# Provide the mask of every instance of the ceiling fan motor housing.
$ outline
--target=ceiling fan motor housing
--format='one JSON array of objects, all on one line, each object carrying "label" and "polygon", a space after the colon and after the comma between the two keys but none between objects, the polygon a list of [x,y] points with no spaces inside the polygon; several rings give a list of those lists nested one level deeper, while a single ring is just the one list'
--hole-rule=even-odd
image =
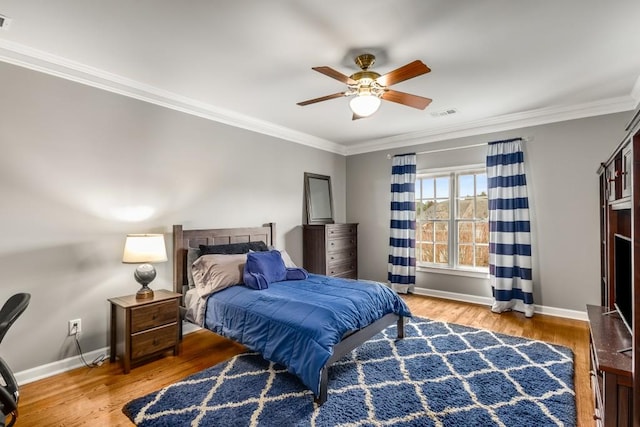
[{"label": "ceiling fan motor housing", "polygon": [[355,62],[362,70],[366,70],[370,67],[375,63],[375,56],[371,54],[366,53],[361,55],[360,55],[355,58]]}]

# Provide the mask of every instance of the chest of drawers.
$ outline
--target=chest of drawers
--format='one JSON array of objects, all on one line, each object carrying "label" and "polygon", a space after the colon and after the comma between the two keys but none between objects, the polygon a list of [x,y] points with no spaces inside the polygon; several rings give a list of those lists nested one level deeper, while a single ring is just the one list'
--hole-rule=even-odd
[{"label": "chest of drawers", "polygon": [[358,275],[357,248],[357,223],[345,223],[341,224],[303,225],[303,268],[312,273],[345,278],[357,279]]}]

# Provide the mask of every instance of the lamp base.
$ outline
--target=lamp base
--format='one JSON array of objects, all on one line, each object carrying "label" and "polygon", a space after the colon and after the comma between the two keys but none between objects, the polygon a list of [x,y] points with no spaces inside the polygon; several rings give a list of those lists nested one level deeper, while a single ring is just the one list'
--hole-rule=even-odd
[{"label": "lamp base", "polygon": [[137,267],[134,273],[134,277],[138,283],[142,285],[136,294],[136,299],[148,299],[153,298],[154,295],[153,290],[148,287],[148,285],[156,276],[156,269],[150,264],[146,263]]},{"label": "lamp base", "polygon": [[146,285],[144,285],[137,291],[136,295],[136,299],[149,299],[154,297],[154,293],[152,289],[151,289]]}]

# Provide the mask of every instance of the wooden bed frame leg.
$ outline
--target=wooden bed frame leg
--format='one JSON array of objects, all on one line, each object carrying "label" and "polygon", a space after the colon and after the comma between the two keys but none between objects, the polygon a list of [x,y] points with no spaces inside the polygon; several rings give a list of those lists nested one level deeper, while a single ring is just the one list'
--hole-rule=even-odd
[{"label": "wooden bed frame leg", "polygon": [[400,315],[397,322],[397,338],[399,339],[403,339],[405,330],[404,329],[405,324],[405,320],[404,316]]},{"label": "wooden bed frame leg", "polygon": [[328,388],[328,366],[325,365],[321,370],[320,381],[320,386],[319,395],[315,397],[315,401],[319,406],[326,402],[327,398]]}]

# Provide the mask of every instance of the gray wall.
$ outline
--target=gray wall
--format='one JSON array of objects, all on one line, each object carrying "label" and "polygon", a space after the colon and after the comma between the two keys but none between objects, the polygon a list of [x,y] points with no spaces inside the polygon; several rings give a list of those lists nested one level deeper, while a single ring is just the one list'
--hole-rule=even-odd
[{"label": "gray wall", "polygon": [[[532,223],[535,304],[542,306],[584,311],[586,304],[599,304],[600,292],[599,250],[598,177],[596,173],[600,163],[605,161],[624,136],[624,128],[632,113],[620,113],[515,130],[414,146],[396,150],[355,155],[347,157],[347,221],[359,223],[359,273],[362,278],[386,281],[387,264],[391,161],[387,159],[387,155],[469,145],[520,136],[533,139],[524,144]],[[417,287],[484,297],[491,297],[491,291],[488,280],[418,271],[416,279]],[[481,147],[418,155],[418,170],[443,167],[485,163],[486,147]]]},{"label": "gray wall", "polygon": [[[303,172],[313,172],[332,176],[336,220],[345,221],[345,157],[206,120],[0,62],[2,89],[0,100],[0,222],[4,231],[0,243],[0,303],[16,292],[32,293],[31,305],[11,329],[0,346],[0,353],[16,372],[77,355],[71,338],[67,337],[67,320],[82,318],[82,343],[84,352],[108,346],[108,298],[133,293],[140,287],[132,278],[135,266],[120,263],[126,233],[164,232],[171,257],[171,224],[184,224],[186,228],[202,228],[259,225],[273,220],[277,226],[277,246],[287,249],[296,263],[302,263]],[[133,223],[118,219],[117,209],[142,205],[156,209],[151,218]],[[156,265],[159,274],[151,288],[171,288],[172,261]]]},{"label": "gray wall", "polygon": [[[4,338],[0,353],[17,372],[77,355],[72,341],[67,335],[67,320],[81,318],[83,323],[82,345],[85,352],[108,346],[108,298],[133,293],[139,287],[132,277],[134,266],[120,263],[126,233],[165,232],[171,254],[170,226],[179,222],[188,228],[231,227],[277,222],[277,245],[287,249],[296,263],[302,262],[303,171],[331,175],[336,221],[359,221],[359,268],[361,277],[386,281],[390,163],[384,151],[345,157],[206,120],[0,62],[0,79],[4,85],[0,103],[0,220],[5,231],[0,242],[1,302],[17,291],[32,293],[32,304]],[[617,114],[394,150],[391,154],[483,142],[513,136],[534,137],[526,146],[534,221],[536,304],[583,311],[585,303],[598,303],[598,202],[596,169],[621,139],[628,114]],[[419,273],[418,286],[473,295],[490,296],[486,281],[447,275]],[[439,167],[484,162],[484,147],[419,156],[419,168]],[[151,217],[134,223],[118,219],[117,209],[142,205],[156,209]],[[171,261],[156,265],[159,275],[151,287],[171,289]]]}]

